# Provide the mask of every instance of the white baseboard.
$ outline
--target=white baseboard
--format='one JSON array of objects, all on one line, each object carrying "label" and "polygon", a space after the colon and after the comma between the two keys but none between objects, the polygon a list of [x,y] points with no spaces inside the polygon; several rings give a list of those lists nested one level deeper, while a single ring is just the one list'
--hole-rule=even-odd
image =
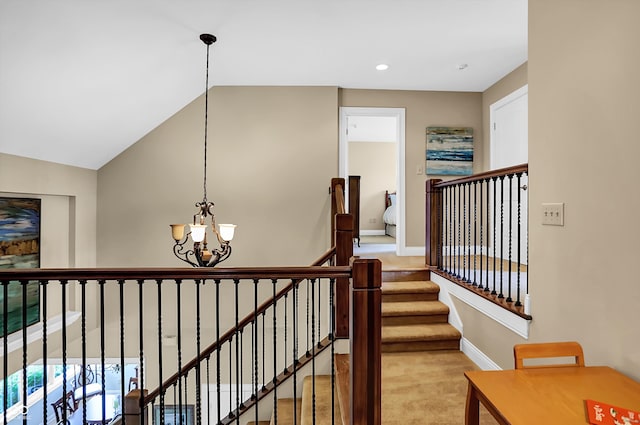
[{"label": "white baseboard", "polygon": [[379,229],[375,230],[360,230],[360,235],[363,236],[383,236],[386,234],[385,233],[384,229]]},{"label": "white baseboard", "polygon": [[501,368],[473,344],[464,337],[461,340],[461,351],[483,370],[501,370]]},{"label": "white baseboard", "polygon": [[425,256],[425,247],[423,246],[414,246],[408,247],[404,246],[406,247],[399,247],[399,249],[397,253],[398,256]]}]

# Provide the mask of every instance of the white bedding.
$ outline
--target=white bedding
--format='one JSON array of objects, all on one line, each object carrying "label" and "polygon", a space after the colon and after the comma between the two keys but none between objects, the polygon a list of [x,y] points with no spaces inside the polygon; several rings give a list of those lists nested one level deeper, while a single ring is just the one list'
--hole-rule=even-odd
[{"label": "white bedding", "polygon": [[394,205],[390,205],[385,211],[383,215],[383,219],[384,223],[392,225],[396,225],[396,219],[397,215],[396,210],[396,206]]}]

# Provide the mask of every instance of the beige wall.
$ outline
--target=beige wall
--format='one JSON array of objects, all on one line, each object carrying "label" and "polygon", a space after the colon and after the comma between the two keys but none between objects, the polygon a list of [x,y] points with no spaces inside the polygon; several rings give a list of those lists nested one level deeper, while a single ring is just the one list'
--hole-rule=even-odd
[{"label": "beige wall", "polygon": [[479,171],[480,167],[475,158],[483,158],[482,121],[482,93],[410,91],[340,89],[340,107],[387,107],[406,108],[405,155],[406,242],[407,246],[424,246],[425,234],[425,181],[429,178],[443,178],[439,176],[418,175],[416,171],[419,165],[425,166],[426,126],[465,126],[474,128],[474,171]]},{"label": "beige wall", "polygon": [[[638,260],[640,229],[637,218],[640,201],[636,188],[640,173],[636,159],[640,153],[634,134],[640,106],[640,85],[635,70],[640,64],[640,56],[634,54],[640,31],[634,20],[640,15],[640,4],[634,0],[616,0],[604,3],[569,0],[563,2],[541,1],[529,2],[529,51],[528,72],[529,96],[530,268],[529,287],[532,300],[532,321],[529,341],[577,340],[583,345],[587,363],[608,365],[640,380],[640,341],[636,325],[640,300],[640,286],[630,266]],[[465,337],[503,368],[512,368],[512,344],[524,341],[462,306]],[[541,226],[540,205],[544,202],[565,202],[565,223],[563,227]]]},{"label": "beige wall", "polygon": [[[389,142],[348,142],[349,175],[360,175],[360,230],[373,230],[384,231],[384,223],[382,219],[385,208],[385,191],[394,192],[396,188],[396,159],[397,143]],[[373,223],[369,221],[377,220]]]},{"label": "beige wall", "polygon": [[[328,190],[331,178],[337,176],[337,146],[338,120],[336,87],[216,87],[210,91],[207,199],[216,203],[215,212],[219,224],[231,222],[238,225],[231,258],[225,262],[224,266],[308,265],[326,251],[330,243],[329,200]],[[185,266],[172,253],[173,241],[170,236],[169,223],[188,223],[195,212],[194,204],[202,199],[203,121],[204,97],[202,95],[98,171],[98,239],[98,264],[105,267],[120,266]]]},{"label": "beige wall", "polygon": [[0,153],[0,194],[4,196],[32,197],[41,199],[41,267],[96,267],[96,203],[97,173],[92,170],[58,164]]}]

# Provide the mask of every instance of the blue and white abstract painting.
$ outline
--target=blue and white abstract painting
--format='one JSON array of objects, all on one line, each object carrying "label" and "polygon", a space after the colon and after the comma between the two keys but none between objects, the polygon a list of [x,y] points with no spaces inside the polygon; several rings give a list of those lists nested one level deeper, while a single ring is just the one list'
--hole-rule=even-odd
[{"label": "blue and white abstract painting", "polygon": [[473,174],[473,129],[466,127],[427,127],[426,132],[426,173],[429,175],[445,175],[464,176]]},{"label": "blue and white abstract painting", "polygon": [[[23,268],[38,268],[40,264],[40,221],[41,199],[13,198],[0,198],[0,269]],[[15,332],[26,326],[32,325],[40,320],[40,301],[39,282],[31,281],[24,286],[15,280],[0,286],[0,337],[5,336],[5,317],[7,318],[6,329],[6,335]],[[4,307],[5,290],[7,295],[7,311],[5,316]],[[26,309],[26,324],[23,315]]]}]

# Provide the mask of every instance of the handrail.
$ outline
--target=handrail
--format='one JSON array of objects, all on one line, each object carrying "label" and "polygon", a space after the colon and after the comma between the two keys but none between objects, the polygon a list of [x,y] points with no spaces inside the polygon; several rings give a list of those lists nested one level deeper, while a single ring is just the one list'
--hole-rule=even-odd
[{"label": "handrail", "polygon": [[[135,280],[178,279],[201,280],[230,279],[290,279],[323,278],[334,278],[350,276],[350,270],[349,266],[335,267],[314,266],[304,267],[295,266],[291,267],[257,267],[235,268],[149,268],[75,269],[6,269],[0,270],[0,281],[52,280],[56,281],[75,280],[81,281],[86,280]],[[327,252],[321,259],[329,253]]]},{"label": "handrail", "polygon": [[441,181],[434,184],[434,187],[441,188],[458,185],[459,184],[483,180],[489,178],[500,177],[509,174],[514,174],[528,172],[528,164],[522,164],[520,165],[512,166],[480,173],[469,176],[446,181]]}]

